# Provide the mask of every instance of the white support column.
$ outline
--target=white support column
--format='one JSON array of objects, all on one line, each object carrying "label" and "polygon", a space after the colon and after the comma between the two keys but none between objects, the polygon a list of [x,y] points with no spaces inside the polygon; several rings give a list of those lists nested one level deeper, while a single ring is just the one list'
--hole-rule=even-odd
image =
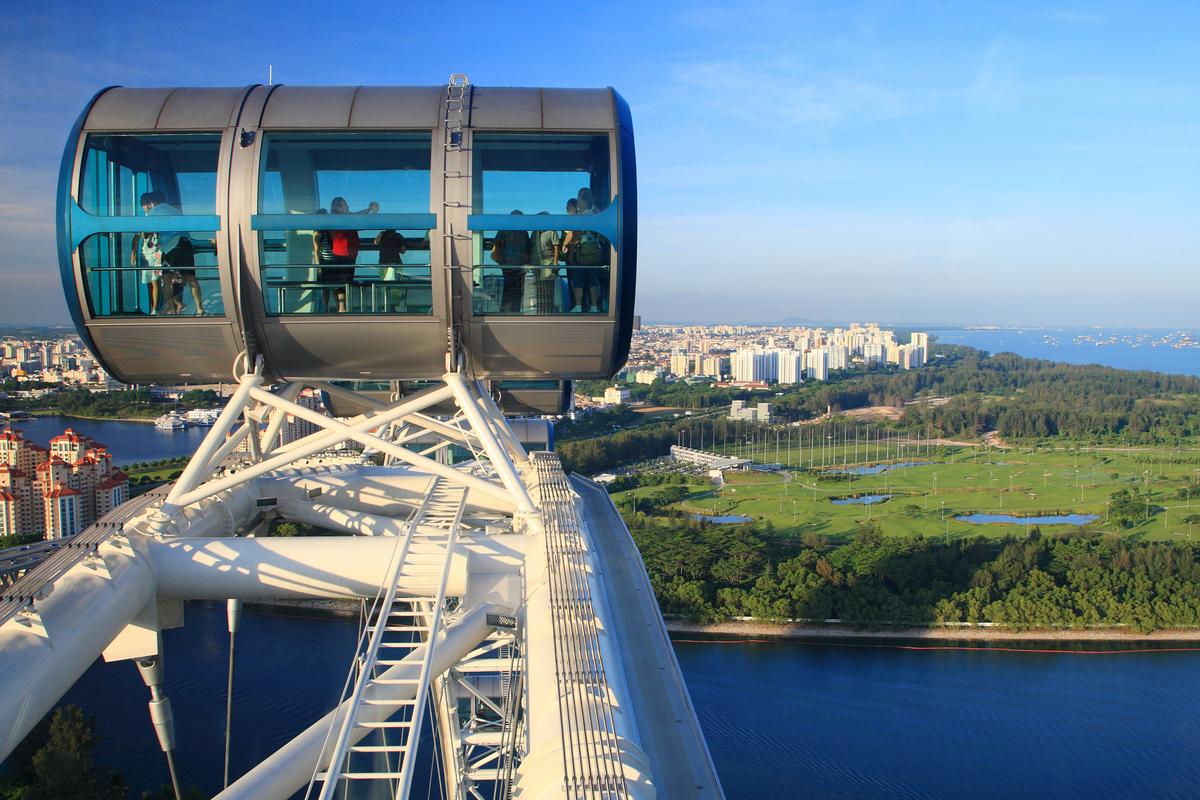
[{"label": "white support column", "polygon": [[193,489],[211,472],[210,463],[213,455],[224,445],[226,435],[245,408],[247,399],[252,391],[260,385],[262,380],[260,370],[256,370],[242,377],[239,387],[230,399],[182,473],[173,486],[162,506],[162,512],[170,517],[177,515],[180,508],[187,503],[181,503],[180,499]]},{"label": "white support column", "polygon": [[6,688],[0,694],[0,760],[4,759],[96,659],[99,654],[153,598],[155,576],[148,561],[136,557],[126,540],[116,539],[99,547],[100,563],[90,559],[81,562],[53,582],[53,590],[34,603],[32,615],[21,613],[0,626],[0,659]]},{"label": "white support column", "polygon": [[448,386],[453,390],[456,401],[470,422],[472,430],[479,438],[485,452],[503,483],[516,502],[517,510],[529,516],[536,512],[534,504],[505,449],[499,442],[476,402],[473,394],[460,373],[448,373],[443,377]]},{"label": "white support column", "polygon": [[[350,599],[375,597],[386,577],[387,564],[396,546],[395,537],[358,537],[324,536],[320,537],[146,538],[140,547],[152,568],[160,595],[190,600],[341,598]],[[404,595],[426,595],[437,586],[441,567],[410,566],[405,573],[403,589]],[[459,595],[466,591],[472,560],[486,567],[488,556],[470,556],[464,549],[453,553],[448,592]],[[238,568],[245,564],[256,565],[251,571]],[[129,613],[131,619],[141,606]]]},{"label": "white support column", "polygon": [[496,404],[494,399],[480,381],[476,380],[475,384],[485,413],[494,424],[497,434],[507,446],[513,458],[519,465],[523,466],[528,463],[528,456],[525,450],[507,423],[507,419]]},{"label": "white support column", "polygon": [[[262,435],[259,446],[264,457],[276,449],[278,436],[286,419],[287,413],[277,408],[272,413],[266,429]],[[290,382],[279,388],[276,395],[286,400],[295,400],[303,388],[301,384],[294,382]]]}]

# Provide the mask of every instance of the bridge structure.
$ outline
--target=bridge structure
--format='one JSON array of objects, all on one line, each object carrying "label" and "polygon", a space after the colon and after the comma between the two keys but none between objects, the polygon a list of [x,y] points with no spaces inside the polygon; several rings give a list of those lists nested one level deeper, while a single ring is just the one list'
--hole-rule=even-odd
[{"label": "bridge structure", "polygon": [[[585,478],[565,474],[555,453],[525,449],[535,423],[512,424],[499,403],[516,364],[557,381],[619,367],[629,344],[584,337],[520,351],[521,337],[571,330],[572,312],[555,303],[543,307],[549,317],[488,319],[469,295],[482,289],[470,234],[453,228],[461,205],[447,205],[429,224],[449,255],[432,283],[448,291],[445,308],[430,315],[445,325],[440,372],[415,367],[405,334],[424,336],[430,319],[385,318],[397,356],[390,393],[356,383],[362,363],[389,364],[378,339],[342,345],[341,369],[327,340],[310,345],[276,328],[244,297],[246,264],[233,255],[257,246],[248,220],[212,220],[84,218],[82,207],[59,216],[67,281],[101,356],[130,370],[178,371],[154,361],[157,334],[175,322],[127,313],[135,305],[99,305],[96,296],[118,285],[94,275],[77,226],[116,233],[155,228],[165,238],[198,224],[235,240],[235,247],[216,247],[226,308],[216,327],[234,326],[242,346],[228,374],[237,387],[178,480],[123,505],[52,551],[0,591],[0,667],[11,690],[0,695],[0,758],[8,754],[96,659],[134,661],[148,687],[150,718],[175,780],[173,715],[164,687],[162,631],[184,625],[187,601],[225,601],[231,637],[227,694],[235,680],[235,644],[244,601],[339,599],[360,601],[363,624],[339,701],[327,714],[243,775],[227,775],[219,798],[409,797],[421,735],[431,735],[444,798],[721,798],[723,794],[641,559],[605,490]],[[433,172],[433,184],[480,186],[471,176],[472,110],[490,99],[457,76],[441,92],[441,117],[432,133],[452,167]],[[614,255],[608,310],[597,305],[591,330],[627,338],[617,303],[631,302],[634,233],[628,226],[608,231]],[[110,118],[150,90],[131,90],[104,107],[102,93],[69,141],[61,206],[69,207],[90,185],[78,180],[97,106]],[[375,336],[380,321],[326,307],[319,324],[350,341],[356,324]],[[633,204],[633,175],[597,180],[594,144],[587,144],[591,185]],[[330,535],[279,538],[265,534],[276,518],[314,526]],[[337,418],[298,401],[312,389],[355,413]],[[279,434],[288,420],[308,423],[308,434],[287,442]],[[525,265],[522,277],[557,283],[545,265]],[[538,120],[572,105],[539,97]],[[239,179],[223,155],[217,183]],[[516,223],[491,217],[476,224],[516,231]],[[199,364],[213,355],[201,342],[186,364]],[[231,146],[254,140],[237,120]],[[315,375],[295,367],[309,345]],[[157,138],[108,151],[140,152]],[[150,158],[159,174],[170,169],[162,154]],[[286,358],[269,337],[295,348]],[[237,736],[226,727],[226,757]],[[574,169],[561,152],[553,163]]]}]

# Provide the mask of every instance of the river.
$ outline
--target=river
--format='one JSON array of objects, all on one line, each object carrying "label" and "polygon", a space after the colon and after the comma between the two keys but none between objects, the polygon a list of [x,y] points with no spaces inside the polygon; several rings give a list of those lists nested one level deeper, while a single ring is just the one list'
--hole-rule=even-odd
[{"label": "river", "polygon": [[[1094,799],[1196,797],[1200,775],[1200,653],[1157,652],[1095,655],[977,650],[914,650],[840,643],[676,643],[676,651],[729,800],[805,797],[842,798],[939,798],[1086,797]],[[247,610],[238,642],[233,770],[239,774],[332,706],[339,692],[356,632],[354,621],[277,615]],[[164,633],[167,690],[176,711],[181,779],[211,794],[220,788],[227,636],[222,605],[191,604],[185,628]],[[165,766],[148,720],[147,693],[131,663],[95,664],[64,699],[96,716],[102,738],[97,763],[120,768],[138,791],[166,780]],[[425,797],[424,777],[413,797]],[[426,759],[417,776],[429,774]]]},{"label": "river", "polygon": [[59,435],[68,427],[105,445],[113,455],[114,463],[121,466],[139,462],[189,455],[195,451],[209,429],[204,427],[193,427],[179,431],[161,431],[149,423],[109,420],[90,420],[51,415],[16,421],[11,424],[13,428],[22,432],[25,438],[43,446],[48,446],[50,438]]}]

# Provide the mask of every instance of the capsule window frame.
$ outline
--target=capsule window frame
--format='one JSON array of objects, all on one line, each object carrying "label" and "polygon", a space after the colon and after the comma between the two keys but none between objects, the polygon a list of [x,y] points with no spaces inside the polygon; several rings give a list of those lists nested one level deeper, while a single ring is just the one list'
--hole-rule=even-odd
[{"label": "capsule window frame", "polygon": [[[618,144],[619,134],[617,130],[527,130],[523,131],[474,129],[471,136],[471,215],[469,219],[472,276],[468,286],[469,314],[474,318],[496,321],[521,320],[612,320],[617,300],[619,254],[616,238],[616,217],[620,200]],[[604,264],[578,265],[557,264],[552,268],[562,271],[558,277],[561,285],[554,290],[553,310],[537,310],[537,306],[545,304],[545,298],[531,300],[522,296],[519,310],[502,309],[506,301],[495,298],[496,287],[485,288],[483,279],[499,273],[501,283],[506,265],[495,263],[490,254],[489,242],[495,239],[497,220],[515,215],[510,207],[486,204],[485,172],[543,172],[547,171],[488,169],[484,163],[490,144],[536,144],[540,141],[585,140],[591,140],[588,150],[600,154],[603,191],[598,192],[595,179],[588,179],[586,187],[593,193],[593,213],[582,216],[596,218],[595,228],[585,226],[569,227],[579,217],[565,214],[566,199],[562,200],[563,209],[519,208],[521,216],[539,226],[525,230],[531,234],[531,240],[550,223],[555,223],[560,236],[569,230],[596,233],[609,242],[607,258]],[[604,288],[603,307],[596,311],[572,311],[573,282],[568,277],[572,269],[607,271],[607,284]],[[546,269],[546,265],[530,263],[527,270]],[[522,279],[528,289],[529,281],[527,276]],[[570,174],[572,170],[560,170],[560,174]]]},{"label": "capsule window frame", "polygon": [[[264,318],[288,322],[337,320],[349,317],[377,319],[429,319],[436,316],[439,293],[435,287],[435,260],[436,216],[432,211],[435,197],[433,160],[436,133],[432,128],[392,130],[265,129],[260,131],[254,152],[253,179],[250,201],[255,273],[252,278],[258,287]],[[269,174],[277,174],[284,183],[283,169],[271,170],[272,144],[288,140],[324,145],[312,150],[333,149],[357,139],[361,141],[371,138],[414,143],[417,157],[410,160],[414,171],[424,173],[424,209],[416,202],[411,208],[392,212],[381,209],[378,213],[329,214],[322,204],[323,200],[343,195],[322,196],[319,173],[334,170],[314,168],[308,172],[312,181],[308,203],[303,210],[268,205],[266,191]],[[430,290],[428,309],[418,312],[378,310],[329,310],[328,306],[305,311],[283,311],[267,295],[276,289],[267,282],[267,270],[280,267],[291,269],[311,269],[310,276],[319,276],[319,269],[379,269],[385,281],[389,273],[402,282],[407,271],[424,270]],[[308,247],[303,240],[319,230],[356,230],[360,235],[371,231],[367,241],[360,241],[360,253],[378,248],[377,244],[368,241],[378,232],[394,230],[411,242],[423,244],[428,253],[423,263],[383,264],[357,261],[353,264],[320,264],[314,254],[311,260],[280,264],[267,263],[266,234],[299,235],[302,241],[292,246]],[[388,303],[390,289],[384,289],[384,305]],[[421,181],[411,184],[420,188]]]}]

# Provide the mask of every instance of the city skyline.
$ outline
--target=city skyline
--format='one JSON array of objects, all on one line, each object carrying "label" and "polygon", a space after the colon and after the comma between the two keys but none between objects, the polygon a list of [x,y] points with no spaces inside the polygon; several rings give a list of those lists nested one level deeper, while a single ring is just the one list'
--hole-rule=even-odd
[{"label": "city skyline", "polygon": [[[715,4],[671,4],[650,9],[622,1],[592,8],[574,24],[549,3],[508,10],[470,3],[466,10],[482,29],[532,29],[551,17],[573,31],[535,47],[492,39],[487,48],[446,48],[437,34],[446,24],[437,8],[366,6],[359,12],[372,24],[324,34],[309,24],[318,7],[271,5],[250,12],[227,3],[187,8],[189,34],[150,58],[128,45],[130,20],[163,28],[184,5],[125,6],[62,2],[14,9],[0,54],[0,274],[9,290],[0,297],[0,320],[66,323],[54,245],[54,190],[65,132],[93,93],[104,85],[238,85],[266,81],[269,64],[277,81],[294,84],[376,83],[442,84],[450,72],[466,71],[479,85],[614,86],[631,102],[638,139],[641,244],[638,311],[645,320],[704,322],[854,316],[919,324],[1182,326],[1194,320],[1189,300],[1200,292],[1200,235],[1193,221],[1200,202],[1200,148],[1194,43],[1200,9],[1172,3],[951,8],[928,2],[902,8],[867,1],[820,8],[763,2],[737,11]],[[388,23],[408,32],[399,62],[372,43]]]}]

